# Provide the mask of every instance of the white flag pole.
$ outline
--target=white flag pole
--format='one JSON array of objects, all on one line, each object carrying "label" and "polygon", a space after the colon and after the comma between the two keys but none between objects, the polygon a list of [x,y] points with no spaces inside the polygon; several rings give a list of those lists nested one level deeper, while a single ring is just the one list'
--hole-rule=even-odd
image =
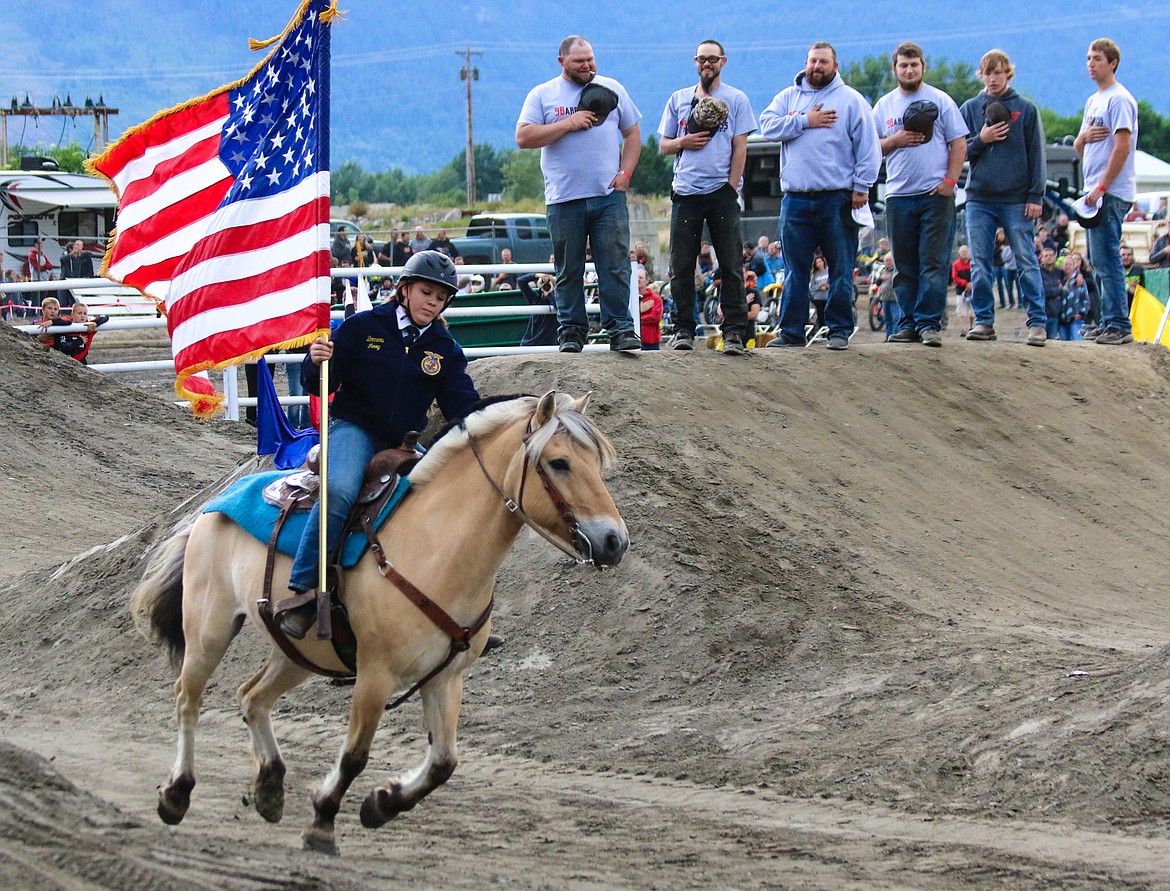
[{"label": "white flag pole", "polygon": [[321,362],[320,379],[320,416],[319,495],[318,507],[319,513],[319,549],[318,590],[323,592],[327,589],[328,543],[327,529],[328,519],[327,507],[328,501],[328,472],[329,381],[330,359]]}]

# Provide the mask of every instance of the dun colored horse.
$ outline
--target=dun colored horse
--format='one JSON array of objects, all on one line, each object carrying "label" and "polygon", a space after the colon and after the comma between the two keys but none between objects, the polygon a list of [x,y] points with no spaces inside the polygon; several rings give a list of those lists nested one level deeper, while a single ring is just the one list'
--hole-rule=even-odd
[{"label": "dun colored horse", "polygon": [[[482,651],[490,629],[490,606],[498,569],[525,523],[580,561],[602,567],[619,564],[629,544],[627,529],[603,481],[616,453],[606,437],[584,413],[589,396],[577,400],[554,391],[540,398],[523,396],[487,404],[445,433],[411,472],[412,490],[379,532],[385,559],[373,548],[345,575],[343,596],[357,641],[357,670],[347,737],[338,759],[311,797],[315,817],[302,836],[307,848],[336,854],[334,820],[346,791],[366,765],[378,723],[392,694],[419,683],[428,743],[421,765],[368,795],[361,808],[362,824],[373,829],[409,809],[451,776],[457,764],[456,734],[465,672]],[[142,631],[168,645],[181,670],[175,686],[179,729],[176,763],[159,795],[158,815],[168,824],[180,823],[189,808],[194,779],[195,730],[206,685],[246,618],[262,629],[256,601],[265,575],[266,547],[220,513],[204,513],[165,542],[152,557],[131,601],[135,617]],[[257,767],[253,798],[257,811],[271,823],[282,819],[285,766],[272,728],[271,713],[278,698],[311,676],[274,645],[263,667],[237,691],[238,702],[248,726]],[[461,646],[453,633],[412,603],[390,580],[394,570],[433,600],[466,636],[479,619],[488,618]],[[314,665],[345,671],[329,643],[310,636],[294,644]],[[275,571],[275,591],[290,574],[291,559],[280,556]]]}]

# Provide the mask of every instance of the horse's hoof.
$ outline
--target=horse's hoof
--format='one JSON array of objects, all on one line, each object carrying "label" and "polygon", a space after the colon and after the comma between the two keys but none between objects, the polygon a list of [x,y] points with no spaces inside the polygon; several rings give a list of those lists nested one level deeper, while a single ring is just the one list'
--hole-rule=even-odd
[{"label": "horse's hoof", "polygon": [[261,767],[254,785],[254,805],[257,812],[269,823],[279,823],[283,816],[284,796],[283,782],[285,770],[282,762],[272,762]]},{"label": "horse's hoof", "polygon": [[336,857],[339,853],[333,832],[327,832],[312,826],[303,833],[303,850],[311,851]]},{"label": "horse's hoof", "polygon": [[367,828],[374,829],[382,826],[390,820],[398,816],[400,809],[394,807],[392,797],[386,789],[375,789],[364,799],[360,812],[360,817],[362,825]]},{"label": "horse's hoof", "polygon": [[182,777],[167,786],[159,789],[157,812],[161,820],[168,825],[177,825],[183,820],[190,806],[190,794],[195,784],[193,778],[187,777]]}]

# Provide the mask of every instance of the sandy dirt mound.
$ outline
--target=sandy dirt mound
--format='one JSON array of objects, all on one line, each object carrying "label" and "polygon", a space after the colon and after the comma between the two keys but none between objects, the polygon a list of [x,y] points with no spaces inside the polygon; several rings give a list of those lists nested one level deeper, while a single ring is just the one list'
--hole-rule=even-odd
[{"label": "sandy dirt mound", "polygon": [[[183,501],[235,472],[252,447],[249,427],[195,424],[161,400],[83,370],[0,329],[2,382],[47,400],[40,412],[14,401],[0,405],[6,537],[0,559],[4,739],[21,747],[0,756],[0,789],[32,817],[5,824],[4,870],[47,887],[139,888],[178,874],[221,887],[367,887],[379,884],[474,887],[496,880],[520,887],[1152,887],[1170,883],[1170,617],[1164,532],[1170,495],[1169,386],[1164,350],[949,342],[943,350],[863,344],[847,352],[768,350],[740,362],[711,353],[481,359],[472,368],[482,393],[595,390],[594,413],[622,459],[611,485],[634,539],[627,561],[604,575],[574,567],[539,538],[524,533],[500,575],[496,624],[509,646],[470,672],[461,731],[463,759],[453,781],[397,823],[372,833],[357,824],[357,800],[387,773],[414,764],[425,741],[415,703],[387,716],[367,773],[355,785],[338,821],[342,861],[327,863],[296,850],[309,807],[303,791],[326,771],[343,736],[349,690],[319,680],[291,693],[277,711],[289,766],[289,816],[270,828],[240,798],[251,776],[233,691],[261,661],[265,646],[253,629],[238,640],[209,691],[199,741],[199,780],[191,816],[179,829],[164,829],[153,814],[153,794],[174,753],[170,666],[134,632],[125,605],[146,548],[184,512]],[[63,838],[144,870],[88,874],[66,857],[52,881],[30,865]],[[92,490],[69,540],[45,549],[47,502]]]}]

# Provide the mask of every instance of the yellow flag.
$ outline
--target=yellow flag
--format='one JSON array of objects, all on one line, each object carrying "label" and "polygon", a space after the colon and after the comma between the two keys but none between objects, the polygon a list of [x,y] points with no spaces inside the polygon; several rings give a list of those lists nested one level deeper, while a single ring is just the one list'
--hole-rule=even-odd
[{"label": "yellow flag", "polygon": [[[1157,297],[1143,287],[1138,286],[1134,295],[1130,311],[1130,317],[1135,341],[1154,343],[1160,325],[1167,309]],[[1159,342],[1165,346],[1170,347],[1170,325],[1168,323]]]}]

